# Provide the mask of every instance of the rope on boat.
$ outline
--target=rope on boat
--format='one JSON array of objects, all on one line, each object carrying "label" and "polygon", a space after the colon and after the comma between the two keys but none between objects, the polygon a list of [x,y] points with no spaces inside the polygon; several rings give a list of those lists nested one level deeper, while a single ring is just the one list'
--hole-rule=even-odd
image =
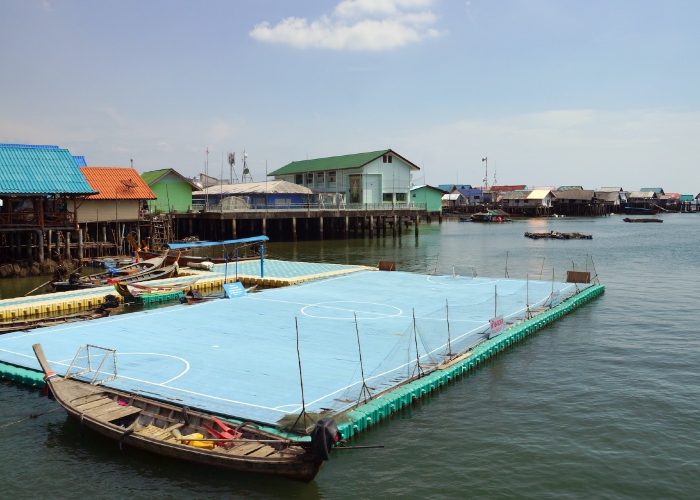
[{"label": "rope on boat", "polygon": [[6,428],[24,421],[37,418],[56,411],[61,410],[64,408],[58,407],[47,411],[35,414],[30,414],[19,419],[11,422],[0,425],[0,429]]}]

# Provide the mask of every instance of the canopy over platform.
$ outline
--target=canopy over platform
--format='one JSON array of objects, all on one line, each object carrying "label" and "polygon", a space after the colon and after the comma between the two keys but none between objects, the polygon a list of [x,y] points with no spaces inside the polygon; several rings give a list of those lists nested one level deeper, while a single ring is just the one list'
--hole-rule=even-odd
[{"label": "canopy over platform", "polygon": [[169,243],[165,245],[165,247],[173,250],[189,248],[196,248],[231,245],[239,245],[258,242],[262,243],[270,240],[269,237],[262,235],[251,237],[238,239],[218,241],[198,241],[179,243]]}]

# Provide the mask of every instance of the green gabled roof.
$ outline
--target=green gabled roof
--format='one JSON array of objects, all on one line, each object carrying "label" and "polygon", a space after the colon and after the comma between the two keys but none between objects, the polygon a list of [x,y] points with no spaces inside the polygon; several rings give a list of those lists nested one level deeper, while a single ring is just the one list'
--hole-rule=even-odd
[{"label": "green gabled roof", "polygon": [[167,175],[172,173],[183,180],[181,181],[188,183],[195,190],[200,189],[191,180],[185,177],[178,172],[171,168],[164,169],[160,169],[151,171],[144,172],[140,174],[141,178],[150,186],[151,186],[159,180]]},{"label": "green gabled roof", "polygon": [[686,194],[682,194],[680,197],[680,201],[692,201],[696,198],[692,195]]},{"label": "green gabled roof", "polygon": [[359,168],[384,155],[390,153],[408,163],[412,168],[419,169],[416,165],[402,157],[389,148],[384,150],[338,156],[297,161],[292,162],[268,174],[272,176],[321,171],[334,170],[341,170]]}]

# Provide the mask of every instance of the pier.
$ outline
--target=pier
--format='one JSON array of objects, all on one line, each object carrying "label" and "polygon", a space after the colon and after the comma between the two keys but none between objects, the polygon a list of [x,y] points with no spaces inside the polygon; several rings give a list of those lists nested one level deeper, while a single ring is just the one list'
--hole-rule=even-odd
[{"label": "pier", "polygon": [[344,208],[326,208],[315,206],[292,208],[278,208],[274,207],[249,210],[193,213],[178,213],[172,214],[174,236],[177,238],[190,235],[197,235],[200,239],[221,240],[238,238],[261,234],[270,236],[276,241],[318,240],[354,237],[399,237],[412,228],[415,235],[419,236],[419,224],[421,220],[431,221],[424,207],[409,205],[393,207],[381,204]]}]

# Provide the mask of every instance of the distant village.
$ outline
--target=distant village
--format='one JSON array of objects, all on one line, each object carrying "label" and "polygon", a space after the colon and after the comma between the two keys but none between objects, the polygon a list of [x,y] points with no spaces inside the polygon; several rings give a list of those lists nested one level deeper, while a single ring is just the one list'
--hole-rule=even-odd
[{"label": "distant village", "polygon": [[441,197],[442,212],[474,212],[489,207],[497,208],[512,215],[535,216],[565,215],[572,216],[597,216],[618,213],[693,212],[697,210],[700,195],[673,193],[666,193],[662,187],[643,187],[635,191],[629,191],[621,187],[601,187],[597,189],[586,189],[582,186],[538,187],[530,188],[524,185],[495,185],[488,187],[473,187],[469,185],[439,185],[438,190],[445,192]]},{"label": "distant village", "polygon": [[93,256],[127,254],[143,247],[159,248],[165,243],[184,238],[224,239],[271,233],[279,240],[316,239],[355,236],[397,235],[412,225],[418,237],[418,222],[451,214],[472,213],[494,209],[521,216],[597,216],[629,211],[697,212],[700,195],[668,193],[661,187],[643,187],[636,191],[618,187],[603,187],[593,190],[578,186],[529,188],[525,185],[476,186],[459,184],[413,185],[412,178],[421,168],[392,149],[296,161],[270,172],[266,180],[253,182],[244,154],[241,165],[229,154],[229,179],[219,179],[202,173],[193,179],[167,167],[139,173],[133,166],[92,164],[83,156],[72,154],[68,149],[54,145],[0,144],[0,276],[22,274],[20,262],[29,263],[28,274],[49,273],[54,262]]}]

